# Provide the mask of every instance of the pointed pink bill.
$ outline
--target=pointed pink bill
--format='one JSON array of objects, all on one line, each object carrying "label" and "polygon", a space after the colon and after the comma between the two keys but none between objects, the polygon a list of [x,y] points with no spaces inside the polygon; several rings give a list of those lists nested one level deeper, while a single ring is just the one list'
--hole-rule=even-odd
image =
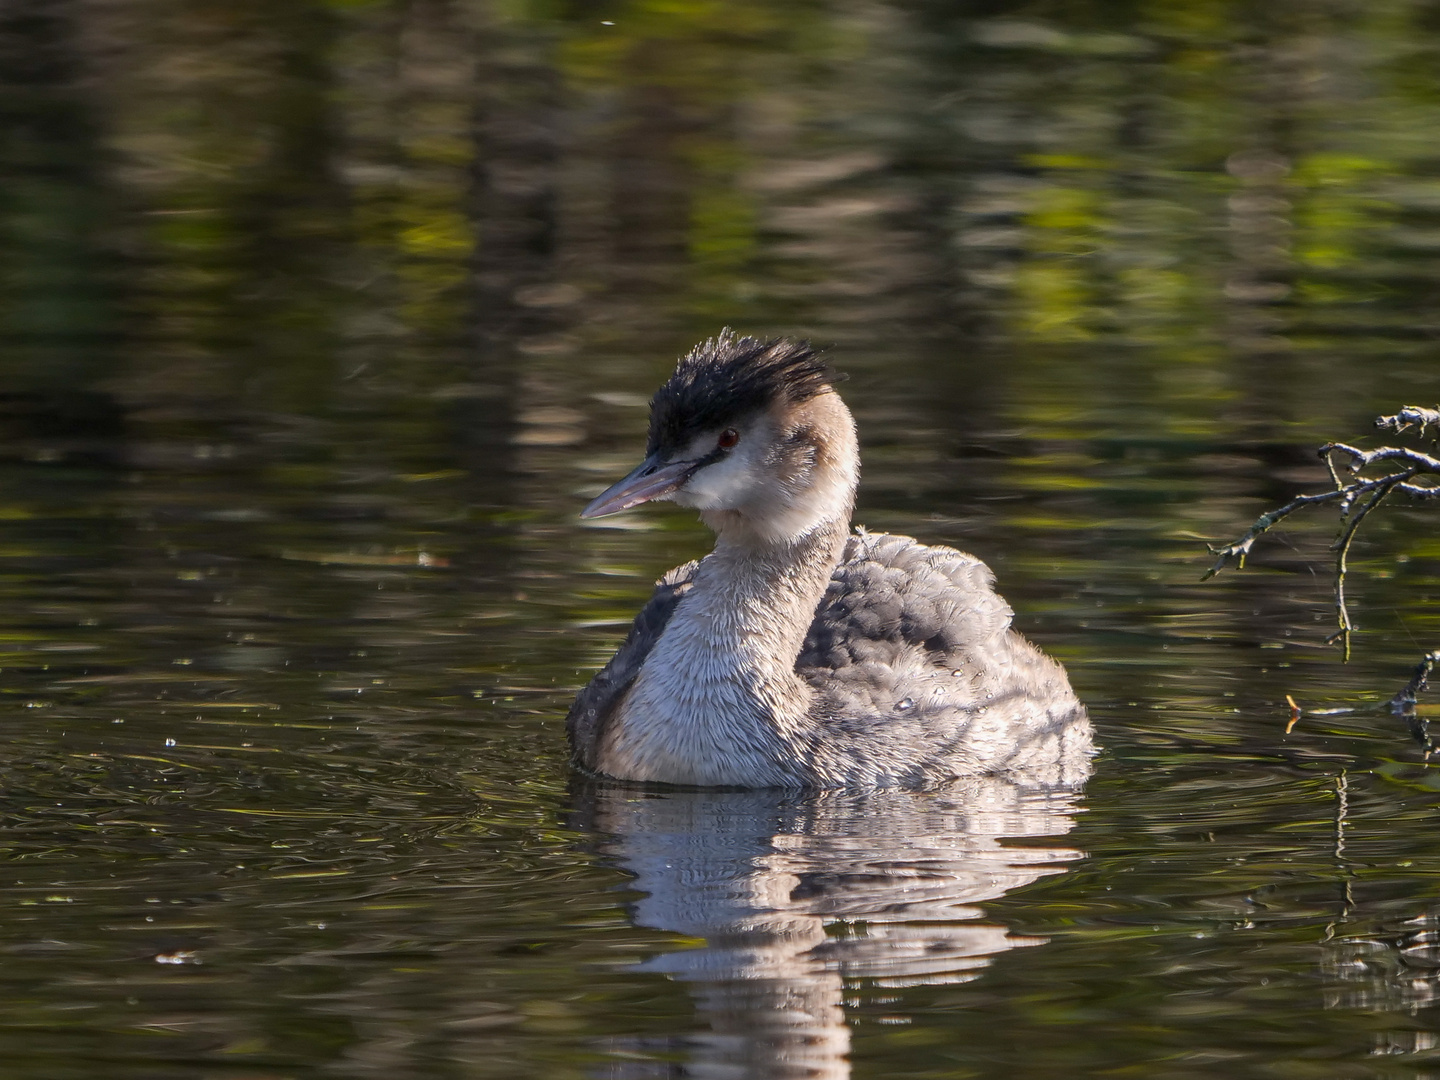
[{"label": "pointed pink bill", "polygon": [[661,465],[658,455],[651,455],[629,474],[606,490],[581,511],[580,517],[587,519],[610,515],[667,495],[676,490],[688,477],[695,465],[694,461],[684,461]]}]

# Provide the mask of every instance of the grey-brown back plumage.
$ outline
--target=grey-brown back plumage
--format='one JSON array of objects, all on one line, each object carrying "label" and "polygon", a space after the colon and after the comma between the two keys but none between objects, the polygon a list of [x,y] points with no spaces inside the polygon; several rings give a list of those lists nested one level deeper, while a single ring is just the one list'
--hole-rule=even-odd
[{"label": "grey-brown back plumage", "polygon": [[861,532],[852,536],[818,609],[797,662],[797,672],[818,691],[827,737],[819,755],[833,771],[846,771],[845,756],[881,762],[887,777],[906,786],[928,786],[957,775],[1000,774],[1042,786],[1074,786],[1088,776],[1091,747],[1088,721],[1061,668],[1013,629],[1011,607],[994,591],[992,571],[977,558],[948,547],[926,545],[904,536]]}]

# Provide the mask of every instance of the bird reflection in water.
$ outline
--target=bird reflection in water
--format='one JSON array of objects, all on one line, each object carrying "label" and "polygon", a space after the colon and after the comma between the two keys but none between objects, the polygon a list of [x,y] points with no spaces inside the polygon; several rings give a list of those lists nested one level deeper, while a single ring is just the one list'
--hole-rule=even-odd
[{"label": "bird reflection in water", "polygon": [[662,1061],[617,1061],[600,1076],[631,1078],[678,1075],[766,1080],[849,1077],[850,1032],[844,1011],[848,985],[886,988],[967,981],[995,955],[1017,946],[1042,944],[1041,939],[1011,936],[1005,927],[981,920],[983,903],[1064,868],[1082,853],[1056,844],[1023,844],[1023,839],[1062,836],[1073,826],[1074,794],[1028,788],[995,778],[976,778],[930,792],[883,790],[823,792],[650,790],[588,781],[575,793],[579,823],[600,835],[600,851],[634,877],[634,889],[644,894],[630,909],[635,925],[704,939],[704,946],[660,953],[638,966],[686,984],[705,1029],[664,1049],[685,1053],[688,1063],[677,1073]]}]

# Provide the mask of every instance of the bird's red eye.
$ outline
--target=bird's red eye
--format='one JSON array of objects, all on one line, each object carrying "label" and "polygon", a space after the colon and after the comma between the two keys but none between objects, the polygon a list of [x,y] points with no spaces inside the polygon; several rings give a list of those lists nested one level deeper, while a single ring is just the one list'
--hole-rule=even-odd
[{"label": "bird's red eye", "polygon": [[726,429],[720,433],[716,443],[720,448],[725,449],[733,448],[739,441],[739,433],[734,429]]}]

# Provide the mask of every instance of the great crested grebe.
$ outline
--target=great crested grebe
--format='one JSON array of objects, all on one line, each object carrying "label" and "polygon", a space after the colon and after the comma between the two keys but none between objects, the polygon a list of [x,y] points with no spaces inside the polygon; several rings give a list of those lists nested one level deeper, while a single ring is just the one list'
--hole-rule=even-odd
[{"label": "great crested grebe", "polygon": [[1011,628],[1011,608],[994,592],[992,571],[973,556],[903,536],[850,531],[860,458],[854,420],[832,385],[835,376],[809,343],[737,337],[727,330],[684,356],[652,399],[646,459],[582,510],[582,518],[599,518],[656,499],[696,508],[717,537],[711,554],[665,573],[616,655],[579,694],[566,720],[576,762],[585,770],[618,779],[694,786],[828,788],[856,786],[931,787],[959,777],[998,775],[1036,786],[1077,786],[1089,775],[1091,725],[1062,668]]}]

